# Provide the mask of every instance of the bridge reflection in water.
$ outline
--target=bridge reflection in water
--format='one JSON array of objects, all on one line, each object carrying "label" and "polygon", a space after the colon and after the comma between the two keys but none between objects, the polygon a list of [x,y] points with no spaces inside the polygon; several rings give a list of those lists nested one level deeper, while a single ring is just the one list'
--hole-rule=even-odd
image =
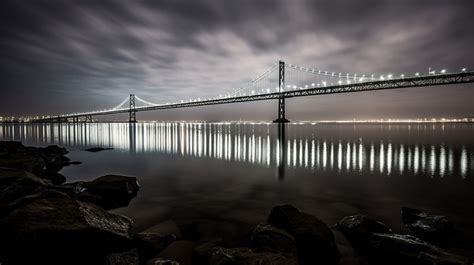
[{"label": "bridge reflection in water", "polygon": [[[285,168],[300,168],[316,171],[355,172],[379,174],[390,176],[407,174],[437,177],[454,176],[462,178],[469,176],[473,169],[473,158],[472,143],[455,142],[445,142],[453,137],[442,137],[445,133],[444,126],[427,124],[411,126],[404,125],[396,126],[364,125],[379,128],[367,130],[362,128],[358,131],[356,127],[360,125],[331,130],[325,127],[338,127],[334,125],[243,123],[236,124],[226,123],[179,123],[102,123],[36,124],[0,124],[0,139],[21,141],[30,145],[42,145],[55,144],[64,145],[74,150],[92,146],[108,147],[133,153],[156,152],[207,159],[215,159],[250,163],[275,168],[280,179],[284,176]],[[472,126],[468,125],[467,131],[472,131]],[[393,132],[397,132],[401,135],[394,136]],[[444,140],[437,140],[438,135]],[[391,135],[385,136],[388,131]]]}]

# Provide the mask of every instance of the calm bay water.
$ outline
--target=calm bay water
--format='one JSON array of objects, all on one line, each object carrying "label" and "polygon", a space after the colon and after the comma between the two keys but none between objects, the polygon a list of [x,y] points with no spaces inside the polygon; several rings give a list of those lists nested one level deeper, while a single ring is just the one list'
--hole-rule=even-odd
[{"label": "calm bay water", "polygon": [[[71,150],[69,157],[73,160],[83,161],[81,165],[64,168],[61,173],[68,177],[68,181],[89,180],[99,175],[112,173],[137,176],[141,185],[139,195],[129,206],[115,211],[135,218],[137,231],[171,218],[189,239],[215,235],[236,239],[246,234],[255,223],[265,220],[272,206],[289,202],[301,209],[316,215],[329,224],[348,214],[366,213],[382,220],[399,232],[409,232],[401,225],[400,206],[409,206],[447,215],[462,232],[456,240],[459,244],[456,251],[473,257],[473,247],[466,247],[465,241],[474,241],[474,215],[472,211],[474,184],[472,177],[474,170],[474,124],[289,124],[282,127],[274,124],[254,123],[90,123],[86,124],[0,124],[0,139],[21,141],[27,145],[39,145],[60,144]],[[95,153],[80,151],[86,147],[113,147],[114,150]]]}]

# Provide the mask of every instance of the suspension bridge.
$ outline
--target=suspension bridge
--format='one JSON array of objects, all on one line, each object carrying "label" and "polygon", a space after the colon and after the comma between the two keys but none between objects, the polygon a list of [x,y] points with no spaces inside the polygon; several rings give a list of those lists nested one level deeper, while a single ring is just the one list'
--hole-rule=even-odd
[{"label": "suspension bridge", "polygon": [[[129,113],[129,122],[137,122],[137,112],[211,105],[267,100],[278,100],[277,117],[274,122],[282,123],[289,122],[285,114],[285,99],[296,97],[311,96],[331,94],[418,87],[469,83],[474,82],[474,71],[468,71],[464,68],[456,72],[449,72],[445,70],[435,71],[430,70],[425,74],[416,73],[410,76],[377,75],[353,74],[319,70],[300,66],[279,61],[259,76],[239,88],[212,97],[188,99],[164,103],[153,103],[143,99],[136,95],[132,94],[128,96],[118,105],[110,109],[94,111],[38,117],[34,122],[92,122],[94,116]],[[145,106],[137,106],[138,101]]]}]

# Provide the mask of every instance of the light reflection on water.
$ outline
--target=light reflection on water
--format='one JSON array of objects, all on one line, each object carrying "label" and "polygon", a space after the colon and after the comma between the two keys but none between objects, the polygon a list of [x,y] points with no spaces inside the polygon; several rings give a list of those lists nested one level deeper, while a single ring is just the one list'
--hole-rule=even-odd
[{"label": "light reflection on water", "polygon": [[465,178],[473,171],[473,158],[472,143],[467,139],[460,139],[446,135],[446,130],[455,133],[460,131],[468,136],[473,129],[472,125],[444,125],[440,126],[428,125],[401,125],[397,127],[385,125],[359,125],[355,126],[292,124],[281,127],[271,124],[185,123],[139,123],[135,124],[121,123],[82,123],[80,124],[50,124],[0,125],[0,139],[22,141],[26,144],[37,145],[59,144],[74,148],[81,148],[93,146],[109,147],[133,153],[161,153],[210,159],[234,161],[278,168],[283,171],[287,168],[300,168],[315,171],[332,171],[340,173],[368,172],[390,176],[409,174],[435,177],[456,176]]}]

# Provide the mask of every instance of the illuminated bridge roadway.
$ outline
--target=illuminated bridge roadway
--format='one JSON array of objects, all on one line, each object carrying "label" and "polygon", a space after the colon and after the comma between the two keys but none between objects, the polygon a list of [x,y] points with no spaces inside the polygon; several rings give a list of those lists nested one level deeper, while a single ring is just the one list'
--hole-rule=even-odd
[{"label": "illuminated bridge roadway", "polygon": [[[429,70],[426,74],[416,73],[412,76],[401,75],[396,77],[391,75],[382,76],[349,74],[318,70],[285,63],[281,61],[274,65],[258,77],[245,85],[228,93],[208,98],[199,98],[183,100],[177,102],[158,104],[149,102],[133,94],[124,99],[124,101],[114,108],[104,110],[40,117],[32,121],[39,122],[67,122],[92,121],[94,116],[125,113],[129,113],[129,122],[136,122],[136,113],[144,111],[212,105],[265,100],[278,100],[278,116],[274,122],[289,122],[285,117],[285,102],[286,98],[367,91],[432,86],[469,83],[474,82],[474,71],[467,71],[465,67],[458,72],[436,71]],[[146,106],[136,106],[136,101],[140,101]]]}]

